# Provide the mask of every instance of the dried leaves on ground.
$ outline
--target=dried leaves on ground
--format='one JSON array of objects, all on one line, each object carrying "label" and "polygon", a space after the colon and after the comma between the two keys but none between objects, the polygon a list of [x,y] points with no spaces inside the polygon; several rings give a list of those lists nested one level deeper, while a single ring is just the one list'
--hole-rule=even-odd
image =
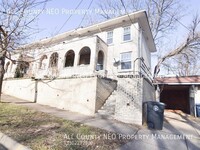
[{"label": "dried leaves on ground", "polygon": [[52,150],[79,149],[83,150],[84,149],[93,149],[91,150],[98,149],[96,150],[103,149],[115,149],[120,146],[128,142],[130,140],[121,138],[120,135],[114,133],[110,133],[106,131],[99,129],[87,126],[80,123],[76,123],[71,121],[64,120],[50,115],[20,106],[17,106],[13,104],[5,103],[0,103],[0,132],[4,133],[17,141],[22,144],[31,148],[35,150]]}]

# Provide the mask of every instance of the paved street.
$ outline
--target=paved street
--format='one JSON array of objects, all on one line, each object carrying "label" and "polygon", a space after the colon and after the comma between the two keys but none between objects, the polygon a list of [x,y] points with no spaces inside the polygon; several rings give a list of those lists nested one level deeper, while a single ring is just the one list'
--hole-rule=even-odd
[{"label": "paved street", "polygon": [[[165,111],[165,120],[163,130],[159,131],[160,130],[150,130],[145,127],[141,126],[126,124],[113,120],[109,120],[87,116],[80,114],[67,111],[47,106],[29,102],[6,95],[3,95],[2,98],[4,102],[14,103],[17,105],[21,105],[43,112],[62,118],[76,122],[80,122],[87,125],[103,129],[109,131],[122,134],[126,139],[131,137],[132,141],[126,144],[119,148],[119,150],[153,150],[168,149],[195,150],[200,150],[200,128],[199,121],[200,119],[196,119],[188,115],[181,113],[170,111]],[[6,147],[1,140],[0,143]]]},{"label": "paved street", "polygon": [[165,111],[165,119],[164,126],[162,131],[150,130],[146,129],[142,129],[137,133],[138,137],[140,135],[144,135],[148,136],[148,138],[136,139],[119,148],[121,150],[128,150],[133,149],[137,150],[141,149],[148,150],[161,150],[159,149],[166,150],[178,149],[185,150],[199,150],[200,148],[200,124],[196,124],[198,123],[192,119],[193,117],[186,115],[182,113],[178,113],[170,111]]}]

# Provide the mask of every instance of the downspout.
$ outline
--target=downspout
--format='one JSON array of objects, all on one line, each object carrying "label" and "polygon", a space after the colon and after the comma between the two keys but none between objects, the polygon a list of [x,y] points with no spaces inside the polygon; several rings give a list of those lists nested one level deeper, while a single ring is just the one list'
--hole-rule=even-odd
[{"label": "downspout", "polygon": [[[139,30],[138,43],[138,54],[137,58],[141,58],[142,52],[142,30],[139,26],[138,24],[139,29],[138,32]],[[141,72],[140,65],[141,67],[141,63],[139,60],[137,66],[137,71],[135,67],[134,69],[139,73]]]}]

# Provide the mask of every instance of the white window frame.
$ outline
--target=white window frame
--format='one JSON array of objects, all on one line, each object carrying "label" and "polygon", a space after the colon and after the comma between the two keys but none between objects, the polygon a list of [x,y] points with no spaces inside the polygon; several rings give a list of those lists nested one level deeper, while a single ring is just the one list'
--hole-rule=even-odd
[{"label": "white window frame", "polygon": [[[127,27],[123,27],[123,40],[124,42],[129,41],[131,41],[131,26],[125,26]],[[129,35],[130,37],[130,38],[126,40],[125,37],[125,36]],[[129,31],[126,31],[127,30]]]},{"label": "white window frame", "polygon": [[[120,53],[120,70],[123,71],[128,71],[132,69],[133,68],[132,63],[132,51],[126,51],[128,52],[124,52]],[[130,62],[130,66],[132,67],[129,68],[122,68],[122,63],[127,63]],[[130,58],[125,59],[121,57],[124,55],[122,54],[130,54]]]},{"label": "white window frame", "polygon": [[[108,45],[113,44],[113,30],[109,31],[108,30],[107,35],[107,43]],[[108,42],[110,39],[111,41],[111,43]],[[111,36],[110,37],[110,35],[111,35]]]}]

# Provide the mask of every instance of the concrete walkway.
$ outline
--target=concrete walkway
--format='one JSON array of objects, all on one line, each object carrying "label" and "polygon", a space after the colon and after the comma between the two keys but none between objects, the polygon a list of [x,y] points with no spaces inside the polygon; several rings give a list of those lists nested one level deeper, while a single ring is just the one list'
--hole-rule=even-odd
[{"label": "concrete walkway", "polygon": [[114,120],[109,120],[98,118],[93,117],[84,115],[77,113],[52,107],[31,102],[20,99],[6,95],[2,95],[2,101],[4,102],[8,102],[13,103],[17,105],[26,106],[30,108],[34,109],[38,111],[50,114],[54,116],[59,117],[64,119],[82,123],[91,126],[96,127],[107,130],[108,131],[125,134],[134,134],[137,132],[138,128],[138,127],[132,125],[128,125]]},{"label": "concrete walkway", "polygon": [[5,102],[15,103],[17,105],[21,105],[43,112],[62,118],[76,122],[80,122],[87,125],[103,129],[109,131],[125,135],[122,137],[129,139],[133,139],[128,143],[119,148],[119,150],[153,150],[168,149],[195,150],[200,150],[200,124],[198,124],[196,120],[186,115],[167,111],[165,113],[165,119],[164,126],[162,131],[156,130],[149,130],[144,127],[134,125],[126,124],[113,120],[109,120],[87,116],[80,114],[67,111],[51,107],[30,102],[26,101],[6,95],[2,95],[2,100]]},{"label": "concrete walkway", "polygon": [[118,149],[123,150],[128,150],[132,149],[141,150],[139,149],[148,150],[161,150],[159,149],[166,150],[178,149],[185,150],[200,150],[200,124],[198,124],[196,120],[200,121],[200,119],[193,119],[195,118],[190,116],[182,113],[177,113],[169,111],[165,111],[165,119],[162,131],[156,130],[158,131],[154,130],[142,129],[137,132],[136,137],[137,138]]}]

